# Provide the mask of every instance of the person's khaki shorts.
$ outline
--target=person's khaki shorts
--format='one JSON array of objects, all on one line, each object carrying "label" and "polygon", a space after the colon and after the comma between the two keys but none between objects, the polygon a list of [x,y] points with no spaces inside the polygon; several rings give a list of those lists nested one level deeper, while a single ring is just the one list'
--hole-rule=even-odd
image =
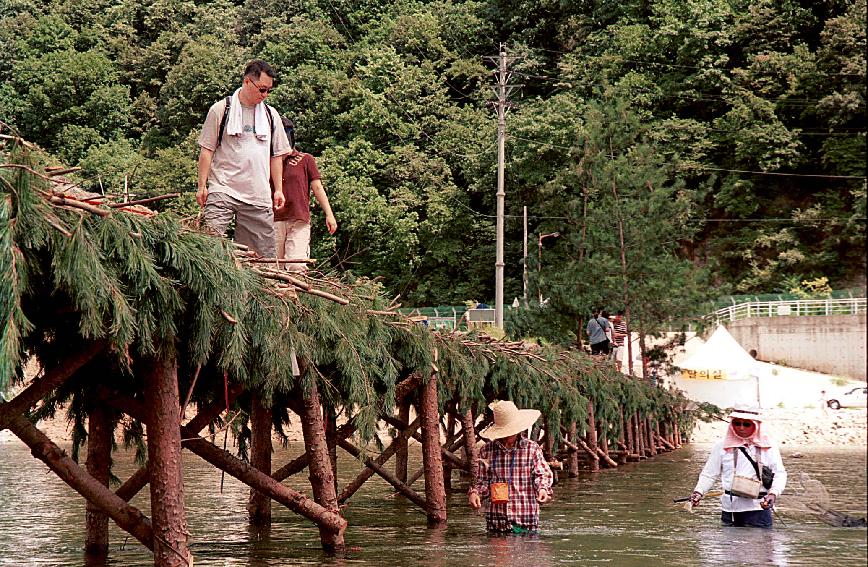
[{"label": "person's khaki shorts", "polygon": [[[308,259],[310,254],[310,241],[311,227],[309,223],[298,220],[290,220],[286,221],[275,221],[275,239],[278,259]],[[305,271],[308,266],[304,263],[287,263],[284,268],[289,271]]]}]

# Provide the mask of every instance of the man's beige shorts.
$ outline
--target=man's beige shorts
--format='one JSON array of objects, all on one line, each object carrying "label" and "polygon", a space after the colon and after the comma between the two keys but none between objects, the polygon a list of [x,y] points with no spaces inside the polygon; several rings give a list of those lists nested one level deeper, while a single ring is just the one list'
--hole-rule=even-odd
[{"label": "man's beige shorts", "polygon": [[[311,227],[309,223],[297,220],[275,221],[275,230],[277,258],[282,259],[308,259],[310,254],[310,239]],[[286,271],[306,271],[307,265],[303,263],[286,263]]]}]

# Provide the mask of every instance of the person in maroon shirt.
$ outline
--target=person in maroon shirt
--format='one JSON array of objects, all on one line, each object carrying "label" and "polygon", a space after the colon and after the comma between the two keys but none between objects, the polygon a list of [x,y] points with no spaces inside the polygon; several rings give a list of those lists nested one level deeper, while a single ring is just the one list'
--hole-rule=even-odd
[{"label": "person in maroon shirt", "polygon": [[[294,124],[289,118],[281,117],[292,151],[284,157],[283,166],[282,191],[285,198],[285,205],[274,212],[276,235],[277,259],[308,259],[310,254],[310,195],[311,191],[325,214],[326,218],[326,226],[330,235],[337,231],[337,223],[322,183],[315,159],[312,155],[299,151],[295,145]],[[286,263],[286,269],[292,271],[304,271],[307,265],[303,263]]]}]

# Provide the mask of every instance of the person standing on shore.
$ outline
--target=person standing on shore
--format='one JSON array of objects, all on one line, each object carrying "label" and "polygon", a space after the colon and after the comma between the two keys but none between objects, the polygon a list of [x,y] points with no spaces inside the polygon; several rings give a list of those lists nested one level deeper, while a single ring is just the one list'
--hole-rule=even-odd
[{"label": "person standing on shore", "polygon": [[[283,207],[284,197],[279,185],[282,174],[282,156],[291,151],[284,129],[276,126],[281,116],[264,101],[274,87],[275,71],[267,62],[253,59],[245,68],[241,86],[230,96],[216,102],[210,108],[198,140],[199,147],[197,203],[203,208],[203,220],[208,227],[222,235],[226,234],[233,219],[235,220],[235,241],[249,247],[262,257],[274,258],[275,254],[274,222],[273,209]],[[275,185],[273,193],[270,181]]]},{"label": "person standing on shore", "polygon": [[[719,478],[725,493],[720,497],[722,525],[726,526],[771,528],[773,524],[772,509],[786,485],[787,476],[777,444],[761,431],[762,417],[758,407],[738,406],[730,414],[730,424],[723,440],[714,445],[702,471],[690,499],[693,506],[698,506],[704,494],[710,490]],[[763,465],[768,467],[773,475],[770,481],[763,472]]]},{"label": "person standing on shore", "polygon": [[519,534],[536,533],[539,529],[539,505],[552,499],[553,475],[540,446],[522,435],[540,417],[541,411],[532,409],[519,410],[512,401],[498,401],[489,404],[495,423],[479,434],[492,440],[480,449],[476,484],[468,490],[468,503],[475,510],[480,509],[484,497],[489,499],[486,521],[488,531],[495,533],[512,533]]}]

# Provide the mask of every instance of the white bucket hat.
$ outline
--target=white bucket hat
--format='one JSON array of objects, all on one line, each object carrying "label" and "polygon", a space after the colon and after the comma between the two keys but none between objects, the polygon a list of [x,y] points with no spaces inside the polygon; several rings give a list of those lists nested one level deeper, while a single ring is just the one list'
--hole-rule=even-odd
[{"label": "white bucket hat", "polygon": [[530,409],[518,409],[512,401],[508,401],[496,400],[487,406],[493,411],[494,423],[480,433],[488,439],[499,439],[512,436],[526,430],[532,426],[541,415],[540,410]]},{"label": "white bucket hat", "polygon": [[760,408],[754,406],[750,406],[746,404],[736,404],[733,408],[729,415],[730,421],[732,418],[750,420],[756,422],[763,422],[763,417]]}]

